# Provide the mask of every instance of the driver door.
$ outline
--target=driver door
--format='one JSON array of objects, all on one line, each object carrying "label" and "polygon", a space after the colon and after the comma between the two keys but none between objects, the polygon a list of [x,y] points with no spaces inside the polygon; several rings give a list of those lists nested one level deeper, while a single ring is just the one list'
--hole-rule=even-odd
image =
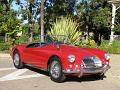
[{"label": "driver door", "polygon": [[40,68],[42,65],[42,63],[40,61],[38,64],[38,60],[42,59],[41,58],[39,54],[40,46],[40,44],[38,43],[34,43],[27,45],[26,50],[25,48],[24,53],[25,57],[26,55],[27,63],[32,65],[37,66],[39,65]]}]

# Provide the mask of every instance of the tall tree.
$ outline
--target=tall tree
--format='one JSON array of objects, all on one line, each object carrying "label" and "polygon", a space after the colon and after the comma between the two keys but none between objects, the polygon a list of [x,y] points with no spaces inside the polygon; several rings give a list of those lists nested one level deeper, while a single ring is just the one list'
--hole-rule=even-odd
[{"label": "tall tree", "polygon": [[44,4],[45,0],[42,0],[41,3],[41,11],[40,9],[41,13],[41,41],[44,42]]},{"label": "tall tree", "polygon": [[17,3],[16,4],[20,5],[22,12],[22,16],[24,21],[25,19],[28,20],[28,27],[29,25],[28,30],[29,37],[28,41],[29,43],[32,42],[33,36],[33,24],[34,20],[33,22],[33,17],[34,11],[33,13],[34,1],[36,0],[26,0],[27,4],[25,6],[24,2],[23,4],[21,0],[16,0]]},{"label": "tall tree", "polygon": [[29,35],[29,42],[32,42],[33,36],[33,29],[32,31],[33,26],[33,22],[32,18],[33,20],[32,13],[32,8],[34,0],[28,0],[28,18],[29,30],[28,29]]},{"label": "tall tree", "polygon": [[[75,5],[77,0],[25,0],[28,1],[29,4],[26,6],[27,8],[26,7],[27,11],[26,9],[25,11],[25,6],[21,4],[23,3],[19,1],[21,0],[17,0],[18,4],[22,6],[22,8],[23,6],[22,11],[24,14],[21,15],[26,18],[26,14],[27,16],[27,17],[29,25],[29,32],[30,30],[29,35],[30,33],[29,41],[31,41],[33,32],[32,28],[32,24],[33,22],[31,20],[31,16],[34,21],[38,21],[39,24],[41,29],[41,36],[45,35],[43,34],[47,32],[47,30],[50,30],[50,28],[52,25],[52,23],[56,21],[56,19],[60,17],[60,16],[64,16],[68,15],[69,16],[73,16],[74,14],[75,9]],[[42,36],[41,39],[43,41],[44,41]],[[26,13],[30,12],[29,13],[29,14]],[[45,25],[45,29],[44,27]]]},{"label": "tall tree", "polygon": [[[110,11],[110,7],[106,0],[88,0],[90,1],[86,0],[82,0],[78,5],[77,8],[78,6],[78,12],[81,12],[82,16],[82,20],[80,16],[80,18],[83,23],[81,27],[82,28],[86,31],[93,31],[97,37],[94,38],[98,40],[95,41],[99,44],[101,40],[101,32],[103,32],[110,29],[109,26],[110,28],[110,15],[111,15]],[[99,35],[100,33],[100,37],[98,37]],[[96,31],[97,33],[97,34],[95,33]],[[86,26],[87,24],[87,28]],[[82,11],[79,11],[80,10]]]},{"label": "tall tree", "polygon": [[95,41],[98,42],[98,45],[102,44],[101,43],[102,34],[103,36],[105,32],[108,33],[106,32],[110,32],[111,20],[110,16],[111,18],[111,13],[110,8],[106,7],[104,8],[100,8],[96,11],[92,13],[91,18],[93,26],[95,29],[96,30],[93,30],[96,35]]},{"label": "tall tree", "polygon": [[56,21],[56,19],[62,16],[74,16],[76,1],[78,0],[46,0],[45,3],[45,30],[50,30],[50,28],[52,25],[52,23]]},{"label": "tall tree", "polygon": [[116,13],[115,26],[115,28],[113,29],[115,32],[115,34],[120,35],[120,7],[116,12]]},{"label": "tall tree", "polygon": [[20,21],[16,18],[16,12],[15,12],[10,8],[11,2],[11,0],[9,0],[9,2],[6,0],[1,0],[0,3],[0,23],[1,21],[0,26],[0,34],[4,35],[5,37],[5,42],[7,42],[7,34],[10,33],[11,38],[14,34],[14,30],[18,27],[16,26],[19,26]]}]

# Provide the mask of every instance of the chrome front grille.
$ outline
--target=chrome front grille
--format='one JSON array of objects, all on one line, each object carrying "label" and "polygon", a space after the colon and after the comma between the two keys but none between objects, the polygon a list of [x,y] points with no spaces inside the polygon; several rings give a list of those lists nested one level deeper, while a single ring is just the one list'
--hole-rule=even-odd
[{"label": "chrome front grille", "polygon": [[84,57],[83,60],[83,65],[86,67],[92,68],[97,67],[102,67],[102,63],[100,59],[95,56],[86,56],[88,57]]}]

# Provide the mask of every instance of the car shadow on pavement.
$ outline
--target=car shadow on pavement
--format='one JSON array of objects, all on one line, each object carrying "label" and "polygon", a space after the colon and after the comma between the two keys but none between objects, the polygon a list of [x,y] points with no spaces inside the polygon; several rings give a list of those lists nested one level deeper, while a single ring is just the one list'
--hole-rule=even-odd
[{"label": "car shadow on pavement", "polygon": [[[91,81],[104,80],[105,77],[106,79],[106,76],[100,77],[93,75],[89,76],[85,76],[78,78],[80,77],[71,76],[67,76],[66,80],[64,81],[67,82],[86,82]],[[45,71],[41,70],[37,68],[26,65],[25,64],[25,68],[26,68],[37,73],[47,76],[49,76],[49,73]]]},{"label": "car shadow on pavement", "polygon": [[105,80],[103,79],[107,77],[105,76],[100,77],[93,75],[89,76],[84,76],[79,78],[79,77],[72,76],[68,76],[66,80],[68,82],[85,82],[92,81],[103,80]]},{"label": "car shadow on pavement", "polygon": [[25,65],[25,68],[35,72],[46,76],[49,76],[49,73],[45,71],[41,70],[38,68],[33,67],[31,66]]}]

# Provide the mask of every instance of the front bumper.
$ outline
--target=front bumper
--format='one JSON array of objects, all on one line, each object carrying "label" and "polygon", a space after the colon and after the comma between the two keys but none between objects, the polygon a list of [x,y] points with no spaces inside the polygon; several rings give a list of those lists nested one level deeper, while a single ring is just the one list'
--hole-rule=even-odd
[{"label": "front bumper", "polygon": [[86,74],[87,74],[91,75],[89,74],[96,74],[100,73],[101,74],[105,74],[108,69],[110,69],[110,66],[106,64],[106,65],[103,66],[98,68],[97,67],[93,68],[85,68],[81,67],[81,69],[69,69],[63,70],[63,73],[68,74],[79,74],[79,78],[80,77]]}]

